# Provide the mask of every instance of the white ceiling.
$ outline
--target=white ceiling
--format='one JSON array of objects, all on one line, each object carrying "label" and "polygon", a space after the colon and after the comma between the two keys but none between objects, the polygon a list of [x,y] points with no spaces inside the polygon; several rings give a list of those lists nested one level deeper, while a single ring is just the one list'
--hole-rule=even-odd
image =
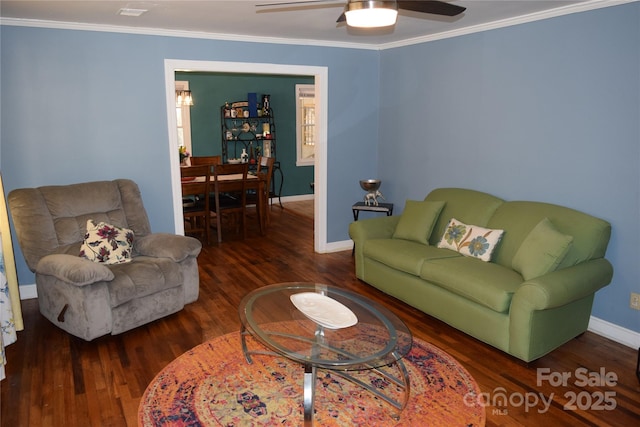
[{"label": "white ceiling", "polygon": [[[456,17],[448,17],[401,11],[395,27],[375,30],[357,30],[335,22],[343,10],[346,0],[329,0],[320,4],[307,4],[257,8],[256,4],[275,3],[294,0],[198,0],[153,0],[149,1],[91,0],[60,1],[0,0],[1,22],[6,25],[20,25],[104,30],[111,31],[175,35],[255,41],[301,43],[319,45],[371,48],[378,49],[453,36],[624,3],[638,0],[592,0],[570,1],[542,0],[454,0],[450,2],[468,8],[464,13]],[[140,17],[119,16],[118,11],[124,7],[149,10]]]}]

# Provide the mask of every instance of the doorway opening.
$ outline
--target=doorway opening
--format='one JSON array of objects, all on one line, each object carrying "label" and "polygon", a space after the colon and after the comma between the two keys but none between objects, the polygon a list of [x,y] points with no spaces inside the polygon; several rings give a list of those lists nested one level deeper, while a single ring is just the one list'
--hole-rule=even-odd
[{"label": "doorway opening", "polygon": [[328,67],[261,63],[201,61],[165,59],[165,80],[168,126],[171,181],[174,216],[175,232],[179,234],[184,233],[178,152],[177,120],[175,104],[175,72],[221,72],[245,74],[249,73],[256,74],[256,70],[260,70],[259,74],[278,75],[305,75],[314,77],[316,102],[316,126],[317,138],[315,146],[314,187],[314,251],[320,253],[327,252],[327,149]]}]

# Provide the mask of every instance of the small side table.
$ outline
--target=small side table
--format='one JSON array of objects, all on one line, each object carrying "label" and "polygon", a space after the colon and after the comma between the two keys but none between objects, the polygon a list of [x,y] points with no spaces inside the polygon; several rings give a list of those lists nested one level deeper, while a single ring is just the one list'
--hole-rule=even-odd
[{"label": "small side table", "polygon": [[380,203],[376,206],[372,205],[367,205],[363,202],[356,202],[352,207],[353,214],[354,218],[354,222],[358,220],[359,212],[361,211],[380,212],[384,212],[387,216],[391,216],[393,213],[393,203]]},{"label": "small side table", "polygon": [[[356,202],[352,207],[354,221],[358,221],[360,211],[378,212],[382,213],[386,213],[387,216],[391,216],[393,213],[393,203],[379,203],[377,206],[373,205],[368,205],[363,202]],[[355,251],[355,244],[352,250],[352,256]]]}]

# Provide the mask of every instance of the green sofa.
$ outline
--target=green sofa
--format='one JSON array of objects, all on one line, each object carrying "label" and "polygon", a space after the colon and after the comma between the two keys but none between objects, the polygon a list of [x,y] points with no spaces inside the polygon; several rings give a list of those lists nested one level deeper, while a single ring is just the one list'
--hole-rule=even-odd
[{"label": "green sofa", "polygon": [[[441,188],[433,191],[422,201],[408,201],[401,215],[364,219],[350,224],[349,233],[355,244],[355,265],[357,277],[371,285],[452,326],[525,362],[537,359],[587,330],[595,292],[610,283],[613,273],[612,265],[604,258],[612,227],[608,222],[569,208],[546,203],[526,201],[505,201],[489,194],[467,189]],[[471,255],[475,243],[466,242],[466,255],[463,249],[437,247],[449,239],[449,243],[463,242],[468,230],[480,227],[502,233],[488,262]],[[460,237],[456,237],[454,224],[450,224],[451,218],[467,226]]]}]

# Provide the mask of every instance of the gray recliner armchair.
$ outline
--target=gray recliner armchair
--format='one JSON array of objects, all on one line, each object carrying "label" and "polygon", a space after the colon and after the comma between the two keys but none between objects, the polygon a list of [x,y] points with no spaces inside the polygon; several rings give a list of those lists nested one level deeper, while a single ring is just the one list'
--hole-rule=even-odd
[{"label": "gray recliner armchair", "polygon": [[[35,273],[40,312],[49,320],[67,332],[88,341],[106,334],[118,334],[179,311],[188,303],[196,301],[199,293],[199,279],[197,257],[202,247],[201,242],[194,238],[164,233],[152,233],[138,186],[131,180],[120,179],[59,186],[48,186],[13,190],[7,197],[18,240],[28,267]],[[87,221],[106,223],[133,232],[133,240],[125,261],[112,264],[93,261],[80,256],[81,247],[86,247]]]}]

